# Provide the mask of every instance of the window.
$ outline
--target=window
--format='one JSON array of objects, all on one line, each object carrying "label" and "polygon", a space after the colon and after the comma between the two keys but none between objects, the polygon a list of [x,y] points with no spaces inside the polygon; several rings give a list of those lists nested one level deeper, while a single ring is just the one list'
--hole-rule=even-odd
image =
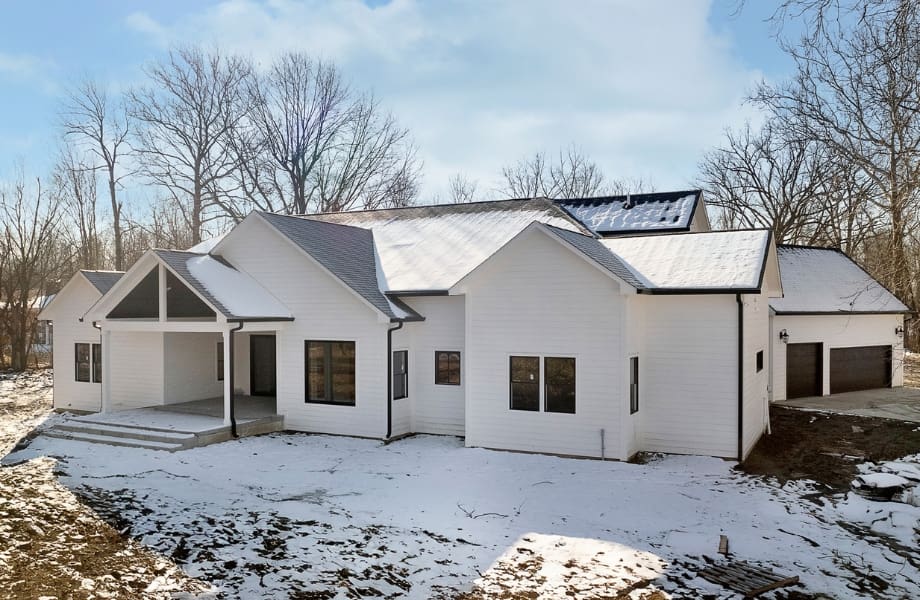
[{"label": "window", "polygon": [[102,367],[101,344],[81,343],[75,343],[75,380],[79,382],[88,382],[101,383],[102,379]]},{"label": "window", "polygon": [[630,414],[635,414],[639,409],[639,357],[630,357],[630,372],[629,379],[630,383],[629,387],[630,395]]},{"label": "window", "polygon": [[435,385],[461,385],[460,360],[460,352],[452,351],[436,351]]},{"label": "window", "polygon": [[224,342],[218,342],[217,345],[217,381],[224,381],[224,371],[225,367],[224,356]]},{"label": "window", "polygon": [[764,354],[763,350],[759,350],[756,355],[756,372],[762,372],[764,365]]},{"label": "window", "polygon": [[540,361],[538,357],[511,356],[510,361],[510,389],[511,397],[510,408],[515,410],[539,411],[540,407]]},{"label": "window", "polygon": [[408,369],[407,365],[408,359],[408,351],[403,350],[393,352],[393,374],[392,372],[393,381],[392,385],[393,399],[402,399],[408,397]]},{"label": "window", "polygon": [[91,376],[91,344],[83,343],[77,343],[75,346],[75,379],[79,382],[90,382]]},{"label": "window", "polygon": [[355,359],[355,343],[348,341],[305,341],[306,402],[354,406],[356,399]]},{"label": "window", "polygon": [[575,387],[576,371],[574,358],[561,358],[545,357],[544,362],[545,392],[545,411],[550,412],[575,414]]}]

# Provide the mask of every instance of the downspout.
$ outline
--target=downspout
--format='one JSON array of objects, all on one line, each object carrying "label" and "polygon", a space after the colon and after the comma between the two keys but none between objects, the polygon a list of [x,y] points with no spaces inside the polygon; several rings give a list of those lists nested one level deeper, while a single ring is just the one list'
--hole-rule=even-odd
[{"label": "downspout", "polygon": [[234,365],[235,361],[234,344],[234,333],[240,331],[244,325],[244,321],[240,320],[235,328],[229,330],[229,338],[228,342],[229,348],[229,356],[230,362],[229,366],[230,392],[230,407],[229,414],[231,425],[231,433],[234,438],[238,438],[237,428],[237,424],[235,416],[235,394]]},{"label": "downspout", "polygon": [[387,330],[387,384],[387,427],[385,441],[389,441],[392,434],[392,344],[392,334],[403,327],[404,322],[400,321],[396,327],[392,327]]},{"label": "downspout", "polygon": [[739,464],[743,459],[743,378],[744,366],[743,362],[744,352],[744,329],[743,325],[744,305],[741,293],[737,293],[736,298],[738,309],[738,412],[738,425],[737,450]]},{"label": "downspout", "polygon": [[[102,342],[102,327],[98,323],[98,321],[92,321],[91,323],[92,327],[97,329],[100,333],[100,346]],[[103,385],[100,381],[100,407],[99,412],[101,413],[103,409]],[[91,352],[90,360],[92,361],[92,354]],[[84,319],[80,318],[80,323]],[[53,354],[52,356],[52,362],[53,360]],[[105,372],[105,369],[102,370]],[[101,362],[101,356],[100,359]]]}]

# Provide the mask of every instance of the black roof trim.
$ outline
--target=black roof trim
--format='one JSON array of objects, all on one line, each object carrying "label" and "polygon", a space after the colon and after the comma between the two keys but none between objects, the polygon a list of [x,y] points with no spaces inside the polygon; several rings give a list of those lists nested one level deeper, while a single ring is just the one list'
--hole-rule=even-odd
[{"label": "black roof trim", "polygon": [[772,309],[774,314],[784,316],[832,316],[861,315],[890,315],[915,314],[915,311],[905,310],[907,311],[859,311],[851,310],[829,311],[779,311]]},{"label": "black roof trim", "polygon": [[757,288],[645,288],[637,291],[641,294],[656,295],[695,295],[718,294],[757,294],[761,293],[761,289]]},{"label": "black roof trim", "polygon": [[438,289],[426,290],[422,289],[420,290],[393,290],[385,291],[384,294],[388,297],[413,297],[436,296],[445,296],[449,295],[449,290],[445,289]]}]

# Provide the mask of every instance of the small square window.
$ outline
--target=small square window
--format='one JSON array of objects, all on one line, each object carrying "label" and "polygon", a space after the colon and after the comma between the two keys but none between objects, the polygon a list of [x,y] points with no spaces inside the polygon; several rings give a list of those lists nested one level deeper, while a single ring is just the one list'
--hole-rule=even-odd
[{"label": "small square window", "polygon": [[435,385],[461,385],[461,356],[460,352],[454,351],[435,351]]},{"label": "small square window", "polygon": [[393,400],[408,398],[408,351],[403,350],[393,352],[392,375],[393,379],[392,386]]},{"label": "small square window", "polygon": [[756,355],[756,372],[762,372],[764,365],[764,354],[763,350],[759,350]]}]

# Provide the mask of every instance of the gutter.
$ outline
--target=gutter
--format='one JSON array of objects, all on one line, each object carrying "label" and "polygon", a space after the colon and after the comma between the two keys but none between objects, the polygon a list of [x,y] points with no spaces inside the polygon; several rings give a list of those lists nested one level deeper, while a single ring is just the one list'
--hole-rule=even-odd
[{"label": "gutter", "polygon": [[234,365],[235,361],[234,340],[235,338],[234,333],[240,331],[244,326],[246,321],[242,319],[234,321],[238,325],[234,328],[229,330],[229,335],[228,346],[230,362],[229,366],[230,404],[229,416],[231,424],[231,433],[234,438],[238,438],[237,425],[235,414],[235,394]]},{"label": "gutter", "polygon": [[387,428],[385,438],[385,442],[389,441],[392,434],[392,405],[393,401],[392,396],[392,336],[393,332],[401,329],[404,325],[404,321],[399,321],[398,325],[387,329],[387,373],[386,377],[387,381]]},{"label": "gutter", "polygon": [[744,333],[743,320],[744,306],[741,292],[736,295],[736,300],[738,307],[738,380],[737,384],[738,388],[738,419],[737,450],[739,464],[743,459],[743,378],[744,366],[743,362],[744,352]]}]

